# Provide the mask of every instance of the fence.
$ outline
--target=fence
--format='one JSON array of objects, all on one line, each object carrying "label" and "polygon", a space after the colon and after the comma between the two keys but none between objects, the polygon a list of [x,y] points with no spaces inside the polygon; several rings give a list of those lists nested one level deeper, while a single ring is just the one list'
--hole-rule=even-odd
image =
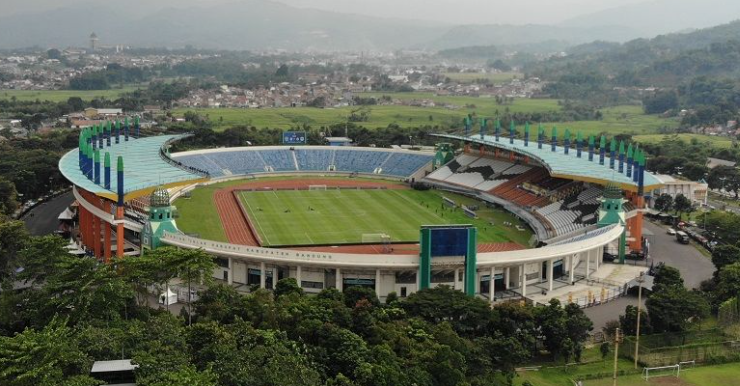
[{"label": "fence", "polygon": [[[641,336],[639,350],[639,361],[645,366],[650,367],[672,365],[682,362],[695,361],[699,363],[710,362],[723,362],[740,359],[740,341],[734,340],[719,329],[711,329],[681,334],[674,333],[647,335]],[[627,358],[634,358],[635,337],[625,337],[620,353]]]},{"label": "fence", "polygon": [[718,315],[718,324],[724,327],[740,322],[740,296],[728,300],[724,302],[719,306]]}]

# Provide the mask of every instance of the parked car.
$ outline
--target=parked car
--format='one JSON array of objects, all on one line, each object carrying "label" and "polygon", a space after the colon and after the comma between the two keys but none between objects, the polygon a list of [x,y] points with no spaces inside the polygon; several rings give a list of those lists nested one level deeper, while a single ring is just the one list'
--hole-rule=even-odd
[{"label": "parked car", "polygon": [[668,228],[667,230],[667,234],[670,235],[675,236],[676,234],[676,230],[672,228]]}]

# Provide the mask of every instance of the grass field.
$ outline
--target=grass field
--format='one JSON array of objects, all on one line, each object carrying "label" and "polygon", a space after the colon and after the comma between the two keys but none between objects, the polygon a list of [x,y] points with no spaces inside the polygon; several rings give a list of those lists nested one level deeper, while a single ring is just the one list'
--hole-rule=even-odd
[{"label": "grass field", "polygon": [[[456,223],[471,223],[472,219],[465,216],[460,209],[445,208],[440,195],[430,191],[398,190],[345,190],[330,189],[323,191],[245,191],[239,193],[245,208],[264,245],[269,246],[327,244],[347,244],[363,242],[363,234],[388,234],[393,242],[419,242],[419,226]],[[482,231],[479,242],[494,242],[513,241],[509,235],[493,232],[495,228],[484,224],[480,227]],[[512,232],[522,233],[524,237],[515,237],[521,242],[532,233],[506,229]]]},{"label": "grass field", "polygon": [[[244,184],[245,180],[237,180],[196,188],[191,194],[190,198],[179,198],[175,204],[180,215],[177,221],[178,228],[184,232],[194,234],[198,234],[201,238],[218,241],[228,241],[222,226],[213,198],[214,192],[219,189]],[[458,209],[454,211],[448,208],[444,213],[444,223],[473,224],[479,228],[478,241],[482,243],[505,242],[513,242],[526,246],[532,234],[529,230],[519,231],[512,227],[500,226],[505,222],[519,224],[518,220],[508,212],[501,209],[487,208],[474,199],[454,194],[444,193],[444,195],[459,204],[470,205],[476,204],[481,206],[477,213],[480,219],[472,219],[466,216]],[[403,190],[398,192],[414,202],[428,202],[429,208],[420,208],[418,204],[414,204],[420,211],[414,210],[414,214],[425,211],[435,215],[434,209],[441,207],[443,193],[439,191],[425,191]],[[405,234],[410,236],[412,241],[418,242],[418,224],[423,223],[422,219],[415,219],[417,225],[412,230],[408,230]],[[281,178],[264,178],[259,181],[281,180],[292,179],[283,177]],[[305,202],[296,208],[305,212],[308,206]],[[411,206],[408,202],[403,200],[404,205]],[[489,222],[494,222],[498,226],[491,226]],[[343,189],[342,194],[351,192]],[[382,220],[386,223],[393,223],[388,220]],[[283,214],[279,207],[278,214]],[[355,221],[361,223],[363,218]],[[314,227],[313,222],[308,225]],[[353,204],[358,207],[358,202]]]},{"label": "grass field", "polygon": [[732,145],[732,140],[727,137],[710,136],[706,135],[685,133],[679,134],[663,134],[639,135],[632,138],[636,141],[643,143],[657,143],[666,140],[680,140],[689,143],[692,141],[697,141],[719,149],[730,148]]},{"label": "grass field", "polygon": [[554,122],[542,123],[547,129],[546,134],[549,136],[551,126],[557,126],[558,130],[558,135],[562,137],[566,128],[570,130],[574,138],[577,132],[580,131],[585,135],[599,135],[604,132],[607,136],[621,134],[642,135],[656,133],[662,127],[673,129],[679,126],[679,120],[662,118],[656,115],[648,115],[644,113],[641,107],[624,105],[601,109],[603,116],[602,120],[594,121],[558,122]]},{"label": "grass field", "polygon": [[462,83],[471,83],[480,79],[484,79],[496,84],[500,84],[507,83],[515,78],[523,78],[523,74],[515,72],[502,72],[500,73],[444,73],[443,75],[455,81]]},{"label": "grass field", "polygon": [[123,93],[135,91],[138,88],[134,86],[126,86],[128,87],[106,90],[86,90],[82,91],[72,90],[57,90],[45,91],[23,90],[0,90],[0,100],[9,100],[13,97],[20,101],[34,101],[38,99],[39,101],[66,102],[71,97],[79,97],[84,100],[91,100],[97,97],[104,97],[108,99],[116,99]]},{"label": "grass field", "polygon": [[[560,109],[555,100],[519,99],[510,105],[502,106],[496,105],[494,100],[490,98],[452,97],[433,97],[427,93],[388,93],[384,94],[366,94],[365,96],[389,95],[401,99],[433,99],[442,103],[452,103],[459,107],[455,109],[440,107],[422,107],[397,105],[379,106],[367,106],[366,110],[369,114],[368,120],[359,124],[372,129],[382,128],[394,123],[402,127],[416,127],[424,125],[438,126],[442,128],[459,126],[464,116],[474,111],[484,115],[493,115],[497,110],[502,113],[507,106],[511,112],[542,111],[552,111]],[[290,108],[243,109],[235,108],[206,108],[193,110],[208,117],[218,131],[236,125],[247,125],[285,129],[296,127],[306,124],[316,128],[346,122],[349,115],[358,107],[327,108],[323,109],[308,107]],[[177,116],[183,116],[185,112],[193,109],[176,109],[172,112]],[[477,107],[465,108],[466,103]]]},{"label": "grass field", "polygon": [[[382,93],[371,92],[359,94],[364,97],[377,97],[386,96],[403,101],[424,100],[433,100],[438,107],[429,107],[394,105],[368,106],[364,108],[368,115],[368,120],[359,124],[371,129],[383,128],[393,124],[403,127],[435,126],[444,129],[452,127],[461,128],[461,121],[469,113],[474,112],[480,116],[488,117],[507,113],[526,113],[559,111],[561,107],[556,99],[516,99],[512,104],[500,105],[492,98],[452,96],[437,96],[432,93],[423,92],[403,93]],[[247,125],[285,129],[308,125],[315,128],[345,122],[352,111],[359,107],[350,107],[321,109],[308,107],[288,108],[244,109],[228,108],[218,109],[214,108],[196,109],[197,112],[209,118],[215,129],[220,130],[236,125]],[[542,124],[549,130],[553,125],[557,126],[560,137],[568,127],[574,135],[578,130],[586,135],[606,133],[607,135],[626,134],[639,135],[657,133],[660,128],[676,128],[679,124],[678,120],[662,118],[656,115],[645,115],[640,106],[616,106],[602,109],[603,119],[598,121],[548,122]],[[188,109],[174,109],[174,115],[183,116]]]},{"label": "grass field", "polygon": [[[733,386],[740,385],[740,364],[735,363],[721,365],[697,367],[682,371],[679,378],[671,376],[651,378],[646,382],[641,374],[634,374],[618,376],[618,386]],[[573,380],[586,374],[600,373],[605,376],[602,378],[583,381],[583,386],[611,386],[612,361],[605,361],[572,367],[566,372],[561,368],[547,368],[540,371],[533,371],[522,373],[515,379],[514,386],[520,386],[525,381],[529,381],[534,386],[573,386]],[[633,370],[632,362],[625,359],[619,359],[619,370]]]}]

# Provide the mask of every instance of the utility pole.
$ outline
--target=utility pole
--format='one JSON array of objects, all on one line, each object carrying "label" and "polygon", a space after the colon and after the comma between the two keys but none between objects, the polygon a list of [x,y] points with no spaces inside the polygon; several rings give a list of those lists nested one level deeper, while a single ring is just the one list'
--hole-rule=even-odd
[{"label": "utility pole", "polygon": [[614,343],[615,347],[614,358],[613,381],[613,386],[617,386],[618,359],[619,343],[621,343],[623,336],[623,334],[620,328],[615,328]]},{"label": "utility pole", "polygon": [[644,272],[640,272],[640,274],[637,279],[638,287],[638,296],[637,315],[636,336],[634,358],[634,368],[637,369],[638,367],[639,343],[640,337],[640,331],[641,309],[641,301],[642,285],[645,280],[644,276]]}]

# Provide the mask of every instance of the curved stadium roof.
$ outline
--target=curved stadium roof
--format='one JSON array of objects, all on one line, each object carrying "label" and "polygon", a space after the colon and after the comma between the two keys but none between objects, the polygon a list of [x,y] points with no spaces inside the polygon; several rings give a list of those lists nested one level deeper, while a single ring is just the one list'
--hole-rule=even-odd
[{"label": "curved stadium roof", "polygon": [[84,175],[79,166],[79,149],[75,149],[65,154],[59,162],[59,168],[63,175],[73,184],[96,195],[113,200],[117,199],[117,189],[116,166],[118,156],[123,156],[124,164],[124,200],[126,201],[149,194],[158,187],[170,187],[194,183],[205,180],[202,176],[189,172],[166,161],[159,152],[167,142],[180,139],[187,135],[163,135],[136,139],[130,138],[128,142],[121,136],[119,145],[112,140],[110,146],[101,149],[101,173],[103,169],[102,159],[105,152],[110,153],[111,161],[111,184],[110,189],[105,189],[101,180],[101,184],[96,184]]},{"label": "curved stadium roof", "polygon": [[[624,190],[637,191],[637,184],[625,174],[609,167],[609,158],[607,153],[604,165],[600,165],[598,161],[599,154],[595,152],[593,161],[588,161],[588,150],[584,149],[581,159],[577,157],[575,149],[570,149],[569,154],[565,154],[562,146],[557,146],[556,151],[552,152],[550,143],[544,143],[542,149],[539,149],[536,141],[530,141],[526,147],[522,139],[514,139],[512,144],[508,136],[500,135],[498,142],[493,135],[475,135],[467,136],[451,134],[434,134],[438,137],[475,143],[521,154],[537,161],[547,168],[551,176],[606,185],[611,182],[618,184]],[[644,177],[644,191],[647,193],[664,184],[652,174],[645,172]]]}]

